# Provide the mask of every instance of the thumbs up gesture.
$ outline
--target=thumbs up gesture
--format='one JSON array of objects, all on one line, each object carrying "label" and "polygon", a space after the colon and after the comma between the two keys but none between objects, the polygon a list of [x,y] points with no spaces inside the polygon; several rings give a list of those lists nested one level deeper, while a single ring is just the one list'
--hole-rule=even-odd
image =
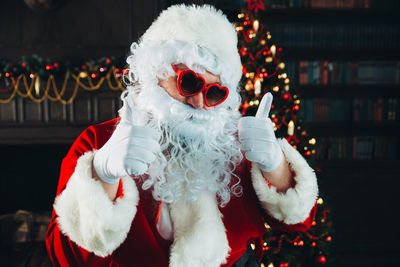
[{"label": "thumbs up gesture", "polygon": [[117,126],[111,137],[102,148],[96,151],[93,161],[93,166],[100,179],[109,184],[114,184],[118,182],[120,178],[131,174],[140,175],[146,172],[150,164],[156,159],[156,155],[160,150],[160,146],[158,142],[160,136],[157,131],[145,126],[139,126],[124,120],[122,120]]},{"label": "thumbs up gesture", "polygon": [[267,172],[271,172],[277,168],[281,162],[283,155],[275,135],[272,121],[268,118],[273,98],[272,93],[267,93],[262,99],[261,101],[255,117],[242,117],[239,121],[238,128],[239,138],[241,145],[241,149],[245,152],[245,156],[249,161],[257,163],[262,171]]}]

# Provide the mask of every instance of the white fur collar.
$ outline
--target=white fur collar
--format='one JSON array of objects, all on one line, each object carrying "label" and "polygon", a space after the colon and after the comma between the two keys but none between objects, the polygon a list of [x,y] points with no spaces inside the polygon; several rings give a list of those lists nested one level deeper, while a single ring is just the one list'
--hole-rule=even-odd
[{"label": "white fur collar", "polygon": [[229,254],[230,249],[222,220],[222,215],[219,210],[215,195],[204,192],[199,197],[197,201],[189,203],[184,200],[180,200],[174,203],[170,204],[170,209],[174,230],[174,242],[171,247],[170,262],[170,267],[184,267],[188,266],[197,267],[217,267],[226,262],[226,259]]}]

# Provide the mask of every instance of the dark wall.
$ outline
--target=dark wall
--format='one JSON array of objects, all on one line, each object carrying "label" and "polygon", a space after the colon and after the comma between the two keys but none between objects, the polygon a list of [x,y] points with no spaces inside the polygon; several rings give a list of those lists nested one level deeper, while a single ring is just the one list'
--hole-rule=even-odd
[{"label": "dark wall", "polygon": [[0,20],[1,24],[0,31],[0,58],[18,59],[23,55],[29,56],[35,53],[43,57],[58,59],[101,57],[106,55],[123,56],[128,52],[130,43],[138,38],[150,24],[154,18],[165,5],[164,0],[149,0],[143,1],[121,0],[114,1],[102,0],[66,0],[58,9],[45,13],[33,11],[23,1],[5,0],[0,3]]},{"label": "dark wall", "polygon": [[69,145],[26,145],[22,146],[14,145],[4,145],[0,147],[0,164],[1,168],[0,191],[0,214],[11,213],[19,209],[38,211],[51,210],[53,201],[55,196],[62,159],[68,153]]}]

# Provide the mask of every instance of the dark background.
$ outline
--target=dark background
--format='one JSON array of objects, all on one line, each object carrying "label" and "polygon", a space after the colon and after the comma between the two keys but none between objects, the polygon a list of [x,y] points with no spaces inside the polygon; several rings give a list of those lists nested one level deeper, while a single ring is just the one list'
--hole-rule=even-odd
[{"label": "dark background", "polygon": [[[85,59],[112,56],[126,57],[130,44],[141,36],[161,10],[175,3],[209,3],[214,4],[226,11],[231,19],[244,1],[228,1],[118,0],[112,1],[100,0],[67,0],[58,8],[48,13],[39,13],[28,8],[22,0],[3,0],[0,4],[0,58],[18,61],[23,55],[37,54],[42,57],[57,60]],[[0,215],[14,212],[20,209],[35,211],[50,211],[55,196],[61,162],[75,138],[88,125],[116,117],[119,104],[119,93],[102,92],[95,95],[81,94],[76,103],[67,107],[48,102],[37,104],[25,99],[16,99],[10,104],[0,106],[0,204]],[[332,207],[335,232],[334,250],[345,266],[400,266],[400,231],[397,220],[398,202],[397,196],[400,183],[400,160],[334,160],[320,162],[323,171],[319,175],[321,191],[326,195],[325,201]],[[382,5],[377,4],[370,11],[311,11],[295,10],[270,12],[263,20],[268,28],[268,22],[315,23],[348,23],[350,28],[353,23],[373,22],[399,26],[399,1],[381,1]],[[400,60],[400,48],[385,50],[367,48],[363,50],[349,49],[305,49],[293,47],[286,54],[288,60],[336,59],[349,60]],[[319,136],[335,135],[335,131],[346,132],[350,135],[355,133],[386,132],[396,133],[400,130],[399,123],[385,128],[365,126],[356,128],[348,124],[315,127],[313,134]],[[400,89],[397,85],[390,93],[399,96]],[[333,89],[332,94],[347,93]],[[279,32],[273,32],[271,36],[279,38]],[[85,113],[79,111],[82,106],[87,108]]]}]

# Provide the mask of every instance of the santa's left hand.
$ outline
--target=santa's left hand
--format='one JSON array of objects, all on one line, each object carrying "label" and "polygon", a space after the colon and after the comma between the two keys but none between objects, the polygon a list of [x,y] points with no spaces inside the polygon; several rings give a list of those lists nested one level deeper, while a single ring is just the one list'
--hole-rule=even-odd
[{"label": "santa's left hand", "polygon": [[267,93],[262,99],[261,101],[255,117],[242,117],[239,121],[238,127],[239,139],[241,144],[241,148],[245,153],[246,158],[250,161],[257,163],[262,171],[267,172],[271,172],[278,167],[282,160],[283,154],[276,138],[272,121],[268,117],[273,97],[271,93]]}]

